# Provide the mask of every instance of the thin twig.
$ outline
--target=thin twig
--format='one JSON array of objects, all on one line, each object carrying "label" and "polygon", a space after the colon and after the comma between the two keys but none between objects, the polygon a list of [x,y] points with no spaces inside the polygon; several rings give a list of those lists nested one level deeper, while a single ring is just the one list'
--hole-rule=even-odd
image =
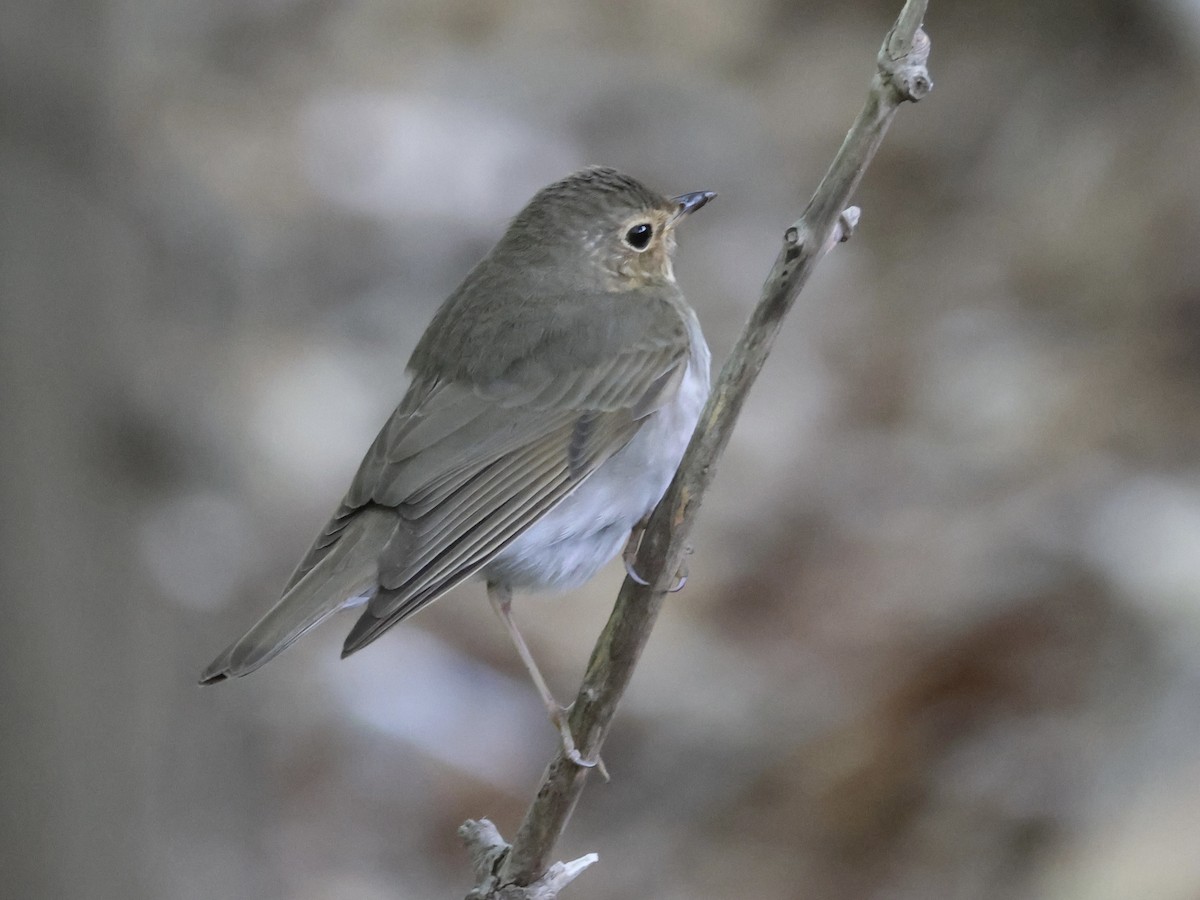
[{"label": "thin twig", "polygon": [[[782,245],[759,302],[719,376],[674,481],[652,515],[641,542],[635,566],[649,584],[626,578],[611,616],[596,645],[569,718],[579,753],[595,759],[667,592],[683,559],[690,530],[749,390],[764,363],[783,318],[820,258],[837,242],[850,237],[859,210],[846,207],[901,102],[919,100],[933,87],[925,67],[931,43],[921,27],[928,0],[908,0],[880,49],[874,78],[864,107],[801,217],[785,231]],[[510,849],[496,844],[494,886],[473,897],[546,897],[547,862],[587,779],[588,770],[569,761],[561,753],[552,761]]]}]

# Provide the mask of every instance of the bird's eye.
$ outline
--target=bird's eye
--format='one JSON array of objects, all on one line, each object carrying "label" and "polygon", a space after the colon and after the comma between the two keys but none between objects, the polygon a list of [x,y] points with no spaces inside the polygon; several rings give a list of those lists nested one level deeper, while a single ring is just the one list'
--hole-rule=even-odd
[{"label": "bird's eye", "polygon": [[629,246],[638,251],[645,250],[649,243],[653,235],[653,226],[649,223],[642,222],[633,226],[626,232],[625,241]]}]

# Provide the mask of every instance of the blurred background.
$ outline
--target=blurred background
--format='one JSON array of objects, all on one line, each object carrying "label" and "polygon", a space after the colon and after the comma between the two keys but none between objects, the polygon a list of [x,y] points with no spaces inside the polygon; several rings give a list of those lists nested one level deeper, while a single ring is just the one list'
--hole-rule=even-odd
[{"label": "blurred background", "polygon": [[[198,671],[272,602],[406,385],[404,361],[435,308],[537,188],[586,163],[617,165],[665,193],[713,189],[721,196],[681,233],[676,270],[723,362],[779,247],[857,112],[898,1],[666,0],[556,4],[454,0],[103,0],[87,3],[11,0],[0,7],[0,597],[0,877],[9,898],[383,900],[464,896],[473,881],[454,830],[464,818],[488,815],[511,837],[556,740],[480,585],[462,588],[347,662],[337,659],[351,616],[324,626],[252,678],[200,690]],[[1200,883],[1200,2],[1185,0],[935,3],[930,12],[932,96],[900,113],[856,200],[865,211],[857,237],[828,256],[786,323],[701,513],[688,589],[670,599],[603,752],[614,782],[589,785],[557,856],[597,851],[602,861],[568,889],[570,898],[1198,898]],[[571,596],[518,596],[515,612],[560,698],[571,697],[623,574],[618,563]]]}]

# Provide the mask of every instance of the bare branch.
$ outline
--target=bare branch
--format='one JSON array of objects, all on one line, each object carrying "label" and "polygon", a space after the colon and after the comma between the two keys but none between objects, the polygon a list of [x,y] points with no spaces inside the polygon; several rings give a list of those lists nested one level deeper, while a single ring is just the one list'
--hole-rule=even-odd
[{"label": "bare branch", "polygon": [[[691,528],[749,390],[766,359],[783,318],[820,258],[838,241],[849,239],[858,218],[859,209],[846,207],[901,102],[920,100],[933,86],[925,67],[931,43],[921,27],[927,0],[908,0],[882,45],[866,103],[801,217],[784,232],[782,245],[760,299],[716,383],[674,481],[652,515],[638,551],[635,567],[648,583],[644,585],[625,579],[613,612],[596,645],[569,718],[577,749],[587,758],[596,758],[667,592],[683,560]],[[588,770],[572,763],[560,753],[550,764],[511,848],[493,855],[472,898],[529,897],[502,893],[509,886],[539,886],[549,875],[546,864],[587,779]],[[495,833],[496,847],[504,844]]]}]

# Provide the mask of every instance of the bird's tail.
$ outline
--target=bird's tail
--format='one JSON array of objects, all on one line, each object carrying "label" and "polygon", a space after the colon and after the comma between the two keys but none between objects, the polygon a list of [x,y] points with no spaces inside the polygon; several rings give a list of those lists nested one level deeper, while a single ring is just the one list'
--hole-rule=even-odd
[{"label": "bird's tail", "polygon": [[356,513],[324,554],[247,633],[221,653],[202,673],[199,683],[208,684],[250,673],[276,656],[302,635],[341,608],[357,600],[376,586],[379,554],[397,525],[397,517],[393,511],[376,506],[369,506]]}]

